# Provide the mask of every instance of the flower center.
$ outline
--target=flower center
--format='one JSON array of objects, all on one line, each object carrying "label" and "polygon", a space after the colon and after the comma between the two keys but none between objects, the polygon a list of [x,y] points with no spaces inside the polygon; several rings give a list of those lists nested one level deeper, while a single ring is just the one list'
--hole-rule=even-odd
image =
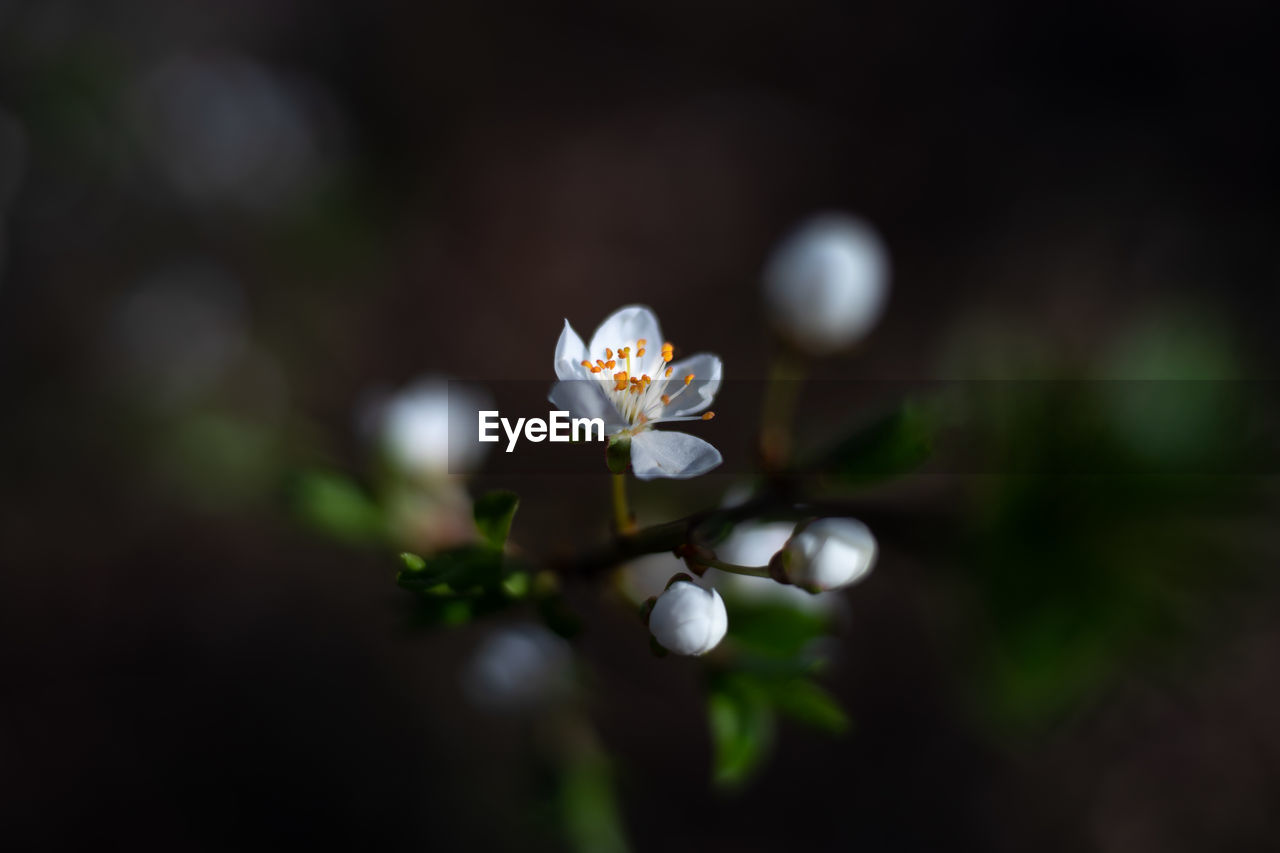
[{"label": "flower center", "polygon": [[[676,377],[670,363],[673,359],[673,344],[664,342],[659,353],[649,353],[646,338],[616,349],[606,348],[602,358],[580,362],[601,384],[605,394],[630,425],[638,431],[656,422],[673,419],[674,415],[667,415],[668,411],[674,412],[673,403],[689,387],[696,377],[694,373]],[[705,421],[714,418],[714,412],[706,412],[699,417]]]}]

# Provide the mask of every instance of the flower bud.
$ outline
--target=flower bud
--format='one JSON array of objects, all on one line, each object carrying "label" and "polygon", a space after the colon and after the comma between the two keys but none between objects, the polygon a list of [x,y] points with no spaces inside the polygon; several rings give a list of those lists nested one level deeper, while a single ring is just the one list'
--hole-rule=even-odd
[{"label": "flower bud", "polygon": [[877,543],[867,526],[852,518],[824,518],[799,526],[779,555],[787,579],[795,585],[811,592],[820,592],[850,585],[868,573],[874,564],[878,551]]},{"label": "flower bud", "polygon": [[414,477],[433,479],[453,474],[466,474],[475,470],[483,459],[488,447],[475,441],[477,412],[490,406],[487,393],[473,386],[451,381],[441,376],[425,376],[389,397],[369,397],[361,407],[360,419],[363,429],[373,432],[378,444],[398,471]]},{"label": "flower bud", "polygon": [[671,584],[658,598],[649,615],[649,628],[654,639],[664,648],[673,653],[684,655],[702,655],[716,647],[723,638],[727,629],[727,613],[722,597],[713,589],[707,589],[685,580],[678,580]]},{"label": "flower bud", "polygon": [[[785,581],[785,572],[778,573],[783,583],[771,578],[755,577],[725,572],[712,568],[702,577],[721,592],[732,602],[738,600],[748,604],[777,604],[814,613],[828,612],[836,605],[837,599],[831,595],[814,595]],[[738,565],[755,566],[770,564],[775,554],[784,548],[794,531],[795,523],[782,521],[770,522],[748,521],[736,525],[731,533],[716,549],[721,559]]]},{"label": "flower bud", "polygon": [[478,707],[501,712],[520,712],[531,711],[569,697],[573,687],[573,667],[572,652],[567,642],[540,625],[520,624],[502,629],[488,636],[471,657],[463,673],[463,685],[467,695]]},{"label": "flower bud", "polygon": [[880,318],[887,296],[889,273],[888,253],[880,237],[866,222],[841,214],[825,214],[808,221],[783,241],[770,258],[764,273],[764,294],[775,328],[798,348],[813,355],[827,355],[859,341]]}]

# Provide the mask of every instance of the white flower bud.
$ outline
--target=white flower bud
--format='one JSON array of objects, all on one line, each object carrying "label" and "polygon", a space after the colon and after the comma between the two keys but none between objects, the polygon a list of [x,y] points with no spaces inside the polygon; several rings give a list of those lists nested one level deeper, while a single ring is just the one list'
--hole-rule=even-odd
[{"label": "white flower bud", "polygon": [[668,651],[683,655],[702,655],[716,647],[727,632],[727,612],[721,596],[713,589],[707,589],[687,581],[677,581],[667,588],[658,598],[649,616],[649,628],[656,641]]},{"label": "white flower bud", "polygon": [[850,585],[867,574],[874,564],[878,551],[877,543],[867,526],[855,519],[839,518],[824,518],[799,526],[780,554],[787,578],[795,585],[811,591],[829,590]]},{"label": "white flower bud", "polygon": [[857,342],[875,325],[883,310],[887,295],[889,275],[888,253],[880,237],[869,224],[844,214],[827,214],[811,219],[785,239],[770,258],[764,273],[764,294],[775,328],[799,348],[814,355],[827,355]]},{"label": "white flower bud", "polygon": [[[827,612],[835,606],[838,600],[834,595],[812,594],[795,586],[781,584],[771,578],[754,577],[725,572],[713,568],[706,571],[702,580],[724,593],[729,599],[760,604],[779,604],[814,613]],[[725,561],[739,565],[756,566],[768,564],[776,553],[784,548],[794,531],[795,523],[747,521],[736,525],[732,532],[716,549],[718,556]]]},{"label": "white flower bud", "polygon": [[463,673],[463,686],[469,698],[478,706],[490,710],[508,712],[532,710],[566,697],[572,690],[572,652],[567,642],[536,624],[522,624],[504,628],[489,636],[475,652]]},{"label": "white flower bud", "polygon": [[371,401],[363,407],[362,418],[365,427],[376,431],[378,441],[394,465],[406,474],[430,477],[469,473],[479,466],[488,447],[475,441],[477,412],[489,406],[487,395],[477,388],[450,381],[442,376],[427,376],[418,379],[389,398]]}]

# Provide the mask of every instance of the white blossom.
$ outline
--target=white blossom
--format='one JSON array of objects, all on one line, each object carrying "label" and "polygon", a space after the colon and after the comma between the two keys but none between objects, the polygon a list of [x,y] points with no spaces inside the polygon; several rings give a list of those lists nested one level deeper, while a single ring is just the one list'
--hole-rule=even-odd
[{"label": "white blossom", "polygon": [[716,590],[705,588],[688,581],[680,580],[670,585],[658,598],[649,616],[649,629],[656,641],[668,651],[683,655],[702,655],[716,647],[726,634],[728,621],[727,612],[722,598]]},{"label": "white blossom", "polygon": [[376,432],[378,441],[392,463],[400,470],[413,475],[438,477],[448,474],[465,474],[475,470],[488,447],[473,440],[477,413],[488,406],[485,397],[480,391],[437,375],[419,378],[391,397],[373,405],[366,414]]},{"label": "white blossom", "polygon": [[634,305],[619,309],[606,318],[591,338],[590,345],[585,344],[566,320],[555,350],[555,368],[558,380],[549,394],[550,402],[575,417],[602,418],[607,434],[630,436],[632,472],[640,479],[667,478],[685,479],[705,473],[722,462],[720,453],[707,442],[686,433],[653,430],[655,424],[712,419],[714,413],[707,410],[722,380],[722,362],[716,355],[700,354],[675,362],[673,346],[663,340],[657,318],[648,307]]},{"label": "white blossom", "polygon": [[568,695],[572,688],[572,652],[566,641],[537,624],[525,624],[504,628],[488,636],[472,656],[463,674],[463,686],[470,700],[480,707],[503,711],[519,711],[532,709]]},{"label": "white blossom", "polygon": [[865,576],[873,568],[879,548],[869,529],[861,521],[845,518],[824,518],[799,526],[780,554],[786,577],[796,586],[815,592],[848,586]]},{"label": "white blossom", "polygon": [[862,220],[842,214],[825,214],[811,219],[785,239],[770,258],[764,273],[764,294],[775,328],[798,348],[815,355],[827,355],[858,342],[874,326],[883,311],[888,292],[889,264],[887,249],[874,229]]},{"label": "white blossom", "polygon": [[[712,568],[704,574],[703,581],[709,583],[732,599],[747,602],[784,604],[790,607],[811,612],[828,612],[835,606],[837,597],[823,593],[812,594],[795,586],[781,584],[771,578],[756,577],[727,572]],[[745,566],[759,566],[769,564],[774,555],[785,547],[795,528],[792,522],[770,522],[748,521],[736,525],[730,535],[716,549],[717,555],[727,562]]]},{"label": "white blossom", "polygon": [[661,594],[672,576],[687,570],[685,561],[668,551],[633,558],[619,568],[615,578],[616,589],[630,601],[637,604]]}]

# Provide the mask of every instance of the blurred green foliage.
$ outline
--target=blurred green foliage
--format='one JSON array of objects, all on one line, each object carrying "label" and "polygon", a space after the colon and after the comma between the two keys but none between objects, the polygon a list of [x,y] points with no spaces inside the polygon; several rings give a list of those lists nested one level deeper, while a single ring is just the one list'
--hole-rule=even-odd
[{"label": "blurred green foliage", "polygon": [[599,750],[580,750],[572,756],[561,772],[559,803],[564,828],[573,849],[585,853],[625,853],[628,847],[610,765],[606,757]]},{"label": "blurred green foliage", "polygon": [[707,697],[709,722],[713,747],[713,781],[727,791],[740,788],[759,770],[773,747],[778,716],[782,716],[809,727],[835,734],[847,732],[850,722],[834,698],[814,680],[826,665],[820,646],[831,631],[830,619],[826,613],[799,608],[785,601],[747,602],[729,596],[729,633],[710,673]]},{"label": "blurred green foliage", "polygon": [[856,427],[848,436],[815,456],[803,469],[834,477],[839,482],[851,486],[871,484],[913,472],[930,457],[939,425],[939,414],[935,406],[923,400],[910,400]]},{"label": "blurred green foliage", "polygon": [[316,470],[304,472],[296,476],[289,490],[294,514],[312,529],[349,544],[369,544],[383,542],[387,537],[387,522],[381,507],[352,479],[334,472]]},{"label": "blurred green foliage", "polygon": [[474,501],[473,514],[477,528],[482,538],[490,547],[501,549],[505,546],[514,516],[519,505],[519,498],[515,493],[508,491],[492,491]]},{"label": "blurred green foliage", "polygon": [[1051,381],[1019,384],[1014,394],[997,382],[975,397],[974,417],[995,473],[972,480],[968,541],[962,552],[969,574],[960,581],[977,593],[985,623],[979,631],[976,662],[979,705],[999,731],[1009,733],[1041,728],[1090,703],[1137,664],[1172,660],[1241,582],[1248,549],[1232,539],[1231,526],[1260,512],[1259,479],[1248,472],[1260,463],[1260,438],[1249,414],[1260,411],[1249,384],[1230,381],[1236,372],[1225,341],[1212,339],[1205,325],[1190,325],[1195,334],[1175,335],[1159,325],[1134,339],[1102,372],[1127,379],[1113,382]]}]

